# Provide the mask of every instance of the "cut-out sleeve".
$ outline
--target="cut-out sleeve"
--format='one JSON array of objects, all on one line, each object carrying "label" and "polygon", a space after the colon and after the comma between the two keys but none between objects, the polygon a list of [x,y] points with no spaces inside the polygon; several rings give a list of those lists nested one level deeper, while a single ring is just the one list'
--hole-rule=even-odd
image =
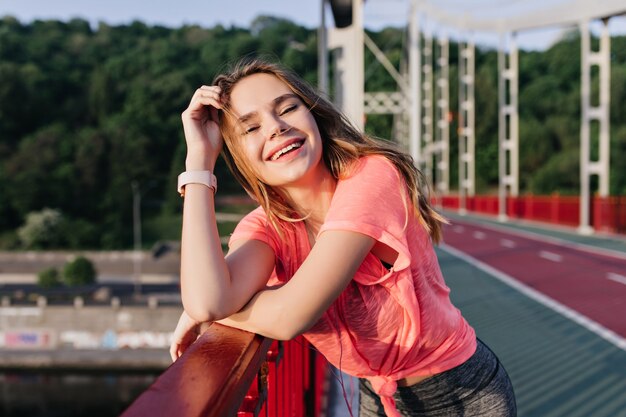
[{"label": "cut-out sleeve", "polygon": [[[391,271],[396,272],[409,268],[411,263],[408,241],[406,237],[409,225],[413,223],[409,221],[409,216],[414,216],[413,207],[409,198],[405,181],[394,165],[388,160],[381,156],[369,156],[361,159],[351,176],[339,182],[333,198],[332,203],[320,232],[331,230],[345,230],[365,234],[393,249],[398,254]],[[362,284],[375,284],[384,280],[387,276],[358,275],[354,278]]]}]

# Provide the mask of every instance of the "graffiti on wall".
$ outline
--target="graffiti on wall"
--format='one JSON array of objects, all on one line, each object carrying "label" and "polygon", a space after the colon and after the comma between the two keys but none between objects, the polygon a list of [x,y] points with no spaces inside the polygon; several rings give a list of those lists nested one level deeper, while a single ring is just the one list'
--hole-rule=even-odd
[{"label": "graffiti on wall", "polygon": [[56,335],[54,330],[13,330],[9,331],[0,332],[0,348],[15,349],[47,349],[54,348],[56,344]]},{"label": "graffiti on wall", "polygon": [[109,349],[113,350],[122,349],[154,348],[161,349],[169,347],[173,334],[169,332],[135,331],[115,331],[110,329],[102,333],[72,330],[58,332],[54,330],[44,329],[17,329],[8,331],[0,331],[0,348],[20,350],[25,349],[53,349],[59,347],[67,347],[77,349]]}]

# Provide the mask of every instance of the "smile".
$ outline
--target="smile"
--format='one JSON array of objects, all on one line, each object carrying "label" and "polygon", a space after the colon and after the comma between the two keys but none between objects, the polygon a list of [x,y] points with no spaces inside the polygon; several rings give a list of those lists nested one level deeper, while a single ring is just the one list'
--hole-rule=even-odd
[{"label": "smile", "polygon": [[304,140],[297,140],[297,141],[290,143],[282,148],[279,149],[270,156],[269,159],[271,161],[275,161],[284,155],[294,150],[299,148],[304,144]]}]

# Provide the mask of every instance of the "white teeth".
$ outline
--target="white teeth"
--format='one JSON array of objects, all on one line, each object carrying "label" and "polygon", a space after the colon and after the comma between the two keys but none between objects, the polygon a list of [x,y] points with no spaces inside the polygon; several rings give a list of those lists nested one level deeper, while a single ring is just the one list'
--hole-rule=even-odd
[{"label": "white teeth", "polygon": [[302,146],[302,142],[297,142],[289,145],[272,155],[271,160],[274,161],[278,159],[279,157],[293,149],[294,149],[298,148]]}]

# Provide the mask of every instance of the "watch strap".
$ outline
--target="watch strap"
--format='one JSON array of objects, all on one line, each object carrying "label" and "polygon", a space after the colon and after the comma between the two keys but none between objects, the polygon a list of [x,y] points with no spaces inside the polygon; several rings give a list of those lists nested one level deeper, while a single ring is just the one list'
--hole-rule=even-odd
[{"label": "watch strap", "polygon": [[217,180],[214,174],[210,171],[185,171],[178,176],[178,187],[177,189],[182,198],[184,197],[185,191],[185,186],[188,184],[201,184],[206,186],[212,189],[215,194],[217,190]]}]

